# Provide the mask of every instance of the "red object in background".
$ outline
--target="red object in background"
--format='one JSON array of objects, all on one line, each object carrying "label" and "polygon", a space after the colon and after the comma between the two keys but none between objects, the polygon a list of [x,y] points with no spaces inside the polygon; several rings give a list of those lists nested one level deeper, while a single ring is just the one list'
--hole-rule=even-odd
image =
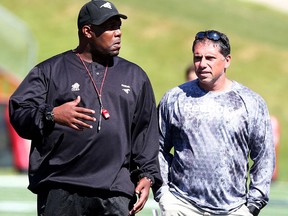
[{"label": "red object in background", "polygon": [[279,151],[280,135],[280,125],[278,120],[275,116],[271,116],[271,121],[273,133],[273,136],[275,148],[276,158],[276,164],[272,178],[272,181],[275,181],[277,179],[278,175],[278,155]]},{"label": "red object in background", "polygon": [[22,172],[26,172],[28,171],[29,161],[29,157],[30,147],[31,141],[26,139],[21,138],[14,129],[11,124],[9,120],[8,107],[8,105],[5,111],[5,118],[7,125],[7,130],[9,133],[8,137],[9,137],[12,147],[12,154],[14,167],[19,171]]}]

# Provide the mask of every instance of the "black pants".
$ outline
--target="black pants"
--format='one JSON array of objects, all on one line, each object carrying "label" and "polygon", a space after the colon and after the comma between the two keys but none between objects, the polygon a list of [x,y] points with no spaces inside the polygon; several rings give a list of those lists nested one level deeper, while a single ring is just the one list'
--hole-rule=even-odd
[{"label": "black pants", "polygon": [[100,193],[98,197],[98,195],[84,195],[80,193],[73,192],[62,189],[53,189],[48,192],[38,194],[37,199],[37,206],[38,216],[102,216],[106,215],[113,216],[128,216],[131,209],[132,209],[134,200],[122,194],[116,193],[112,194],[106,193],[107,194]]}]

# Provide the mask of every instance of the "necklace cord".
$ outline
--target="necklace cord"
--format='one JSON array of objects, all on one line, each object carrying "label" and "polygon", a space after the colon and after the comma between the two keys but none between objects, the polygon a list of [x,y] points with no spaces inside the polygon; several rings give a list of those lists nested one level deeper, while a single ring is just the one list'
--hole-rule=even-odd
[{"label": "necklace cord", "polygon": [[98,90],[97,86],[91,74],[91,73],[87,67],[83,60],[79,54],[80,53],[76,53],[77,57],[78,56],[82,63],[92,83],[98,97],[98,99],[100,107],[100,113],[98,123],[98,128],[97,126],[98,133],[101,129],[102,116],[103,110],[103,105],[101,97],[102,97],[102,92],[107,73],[108,69],[108,62],[105,69],[104,76],[101,83],[100,89]]}]

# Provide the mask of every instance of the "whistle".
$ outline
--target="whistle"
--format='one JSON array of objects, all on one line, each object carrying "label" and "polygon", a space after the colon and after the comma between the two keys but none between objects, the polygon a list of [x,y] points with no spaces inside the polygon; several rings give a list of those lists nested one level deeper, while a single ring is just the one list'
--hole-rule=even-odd
[{"label": "whistle", "polygon": [[109,119],[110,118],[110,114],[109,114],[108,110],[104,109],[102,109],[102,115],[105,120]]}]

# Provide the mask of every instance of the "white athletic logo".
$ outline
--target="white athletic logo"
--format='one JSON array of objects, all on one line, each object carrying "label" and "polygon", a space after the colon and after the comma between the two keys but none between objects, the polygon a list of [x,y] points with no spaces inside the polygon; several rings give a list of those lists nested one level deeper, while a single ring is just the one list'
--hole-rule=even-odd
[{"label": "white athletic logo", "polygon": [[71,87],[71,91],[80,91],[80,85],[78,83],[74,83]]},{"label": "white athletic logo", "polygon": [[108,2],[106,3],[101,6],[100,7],[100,8],[104,7],[105,8],[112,9],[112,7],[110,3]]},{"label": "white athletic logo", "polygon": [[130,86],[122,84],[120,85],[124,88],[121,89],[127,94],[129,93],[131,89],[130,90]]}]

